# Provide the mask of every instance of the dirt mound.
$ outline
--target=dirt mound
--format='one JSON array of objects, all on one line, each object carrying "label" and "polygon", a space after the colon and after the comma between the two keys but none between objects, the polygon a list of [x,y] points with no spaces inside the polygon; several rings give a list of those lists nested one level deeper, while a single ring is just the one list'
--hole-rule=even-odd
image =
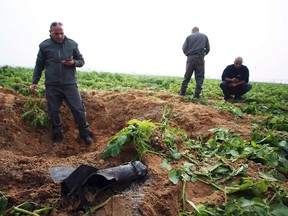
[{"label": "dirt mound", "polygon": [[[94,142],[91,146],[86,146],[78,137],[78,131],[71,114],[65,103],[62,107],[61,117],[64,128],[64,140],[61,145],[53,146],[51,142],[51,129],[33,128],[22,120],[23,106],[27,98],[11,90],[1,88],[0,93],[0,129],[1,133],[0,140],[0,190],[9,200],[9,207],[28,201],[32,201],[42,205],[56,202],[60,193],[60,184],[54,183],[48,171],[49,167],[64,166],[79,167],[82,163],[101,169],[120,165],[134,159],[136,155],[129,151],[124,151],[116,158],[103,159],[100,154],[109,140],[123,128],[127,126],[127,122],[132,119],[157,121],[161,119],[164,107],[168,107],[173,116],[171,120],[191,137],[209,134],[208,130],[217,127],[232,129],[241,133],[244,138],[249,138],[252,131],[249,117],[239,118],[229,113],[191,102],[185,103],[182,97],[175,95],[145,91],[127,91],[122,93],[116,92],[95,91],[83,92],[81,94],[87,110],[87,116]],[[168,172],[159,166],[163,159],[153,154],[147,154],[141,159],[148,169],[148,175],[144,181],[137,182],[117,195],[101,209],[97,211],[94,215],[177,215],[181,198],[181,184],[173,185],[167,177]],[[187,187],[187,196],[191,196],[196,204],[214,201],[217,202],[223,200],[223,194],[215,193],[211,187],[199,182],[194,183],[190,182]],[[66,205],[52,211],[52,215],[79,215]]]}]

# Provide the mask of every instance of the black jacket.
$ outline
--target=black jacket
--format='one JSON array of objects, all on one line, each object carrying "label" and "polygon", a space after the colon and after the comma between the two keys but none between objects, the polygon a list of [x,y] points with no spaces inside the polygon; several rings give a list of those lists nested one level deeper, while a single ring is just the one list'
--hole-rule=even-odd
[{"label": "black jacket", "polygon": [[240,80],[244,80],[247,84],[249,81],[249,70],[245,65],[241,65],[241,67],[237,69],[235,68],[234,64],[230,64],[232,65],[228,65],[224,70],[222,74],[222,81],[224,81],[226,77],[227,78],[239,78]]},{"label": "black jacket", "polygon": [[[38,84],[42,74],[42,72],[45,68],[45,85],[57,85],[76,84],[77,82],[76,71],[76,67],[81,67],[85,64],[83,57],[78,48],[78,44],[73,40],[65,37],[64,41],[60,44],[55,42],[52,38],[50,38],[42,42],[39,46],[39,51],[37,55],[36,65],[35,65],[32,84]],[[71,57],[72,55],[75,62],[75,66],[68,66],[64,65],[61,61]]]}]

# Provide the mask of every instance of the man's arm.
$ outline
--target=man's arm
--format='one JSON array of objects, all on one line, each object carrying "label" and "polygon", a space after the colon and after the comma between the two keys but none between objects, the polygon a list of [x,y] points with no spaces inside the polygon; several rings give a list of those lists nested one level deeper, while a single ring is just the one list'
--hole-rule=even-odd
[{"label": "man's arm", "polygon": [[230,78],[228,76],[230,69],[229,71],[229,66],[227,66],[224,70],[222,74],[222,78],[221,76],[222,81],[228,81],[229,83]]},{"label": "man's arm", "polygon": [[247,83],[249,82],[249,69],[245,66],[243,69],[243,73],[244,75],[242,79]]},{"label": "man's arm", "polygon": [[32,85],[30,87],[32,91],[33,94],[36,94],[38,86],[38,83],[42,75],[42,71],[44,70],[45,66],[45,57],[40,48],[37,55],[36,64],[34,68],[33,75]]},{"label": "man's arm", "polygon": [[36,64],[34,68],[32,84],[36,84],[37,85],[42,75],[42,71],[44,70],[45,66],[45,56],[41,50],[40,48],[39,51],[37,55]]},{"label": "man's arm", "polygon": [[206,56],[210,51],[210,45],[208,37],[206,35],[207,41],[206,39],[205,50]]},{"label": "man's arm", "polygon": [[233,83],[232,87],[233,86],[237,86],[235,84],[237,83],[238,86],[239,80],[237,77],[233,77],[231,73],[232,73],[232,69],[231,65],[228,65],[224,70],[222,74],[222,81],[226,81],[230,83],[230,84]]},{"label": "man's arm", "polygon": [[74,62],[75,67],[82,67],[85,63],[84,59],[82,55],[79,50],[78,45],[77,43],[76,46],[73,52]]},{"label": "man's arm", "polygon": [[187,57],[187,47],[188,49],[187,37],[182,47],[183,52]]}]

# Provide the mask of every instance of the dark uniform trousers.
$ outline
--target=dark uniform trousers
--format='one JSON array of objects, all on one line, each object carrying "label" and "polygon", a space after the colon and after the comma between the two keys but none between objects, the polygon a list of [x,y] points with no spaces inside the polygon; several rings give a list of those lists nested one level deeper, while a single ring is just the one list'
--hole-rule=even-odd
[{"label": "dark uniform trousers", "polygon": [[249,91],[252,87],[252,85],[245,83],[241,85],[234,87],[229,87],[229,82],[225,81],[222,81],[220,85],[221,90],[222,89],[225,98],[229,98],[231,94],[232,95],[235,95],[236,97],[240,97]]},{"label": "dark uniform trousers", "polygon": [[52,124],[52,130],[53,134],[62,133],[63,131],[63,127],[61,122],[60,113],[60,108],[63,101],[64,100],[71,111],[75,121],[78,126],[80,137],[85,137],[89,135],[89,125],[86,120],[86,112],[80,94],[78,90],[77,84],[70,84],[66,85],[46,85],[46,96],[48,108],[49,117]]},{"label": "dark uniform trousers", "polygon": [[204,55],[200,54],[194,54],[187,57],[186,68],[186,70],[182,84],[180,92],[183,94],[185,94],[187,88],[193,74],[193,72],[195,72],[196,88],[195,86],[194,96],[199,96],[201,92],[203,83],[204,82],[205,72],[205,68],[204,63],[205,65]]}]

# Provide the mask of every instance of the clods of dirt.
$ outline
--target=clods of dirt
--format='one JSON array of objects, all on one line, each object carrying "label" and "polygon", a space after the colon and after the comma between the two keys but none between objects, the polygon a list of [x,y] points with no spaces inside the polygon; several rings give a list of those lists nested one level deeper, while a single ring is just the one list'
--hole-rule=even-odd
[{"label": "clods of dirt", "polygon": [[[164,93],[158,93],[146,91],[134,91],[118,92],[96,91],[81,92],[82,97],[87,111],[87,118],[90,125],[90,130],[94,140],[91,146],[85,145],[78,137],[78,131],[71,113],[64,103],[62,107],[61,117],[64,128],[64,141],[58,145],[52,145],[51,138],[51,132],[49,128],[33,128],[22,120],[22,116],[25,111],[22,106],[29,99],[9,89],[0,88],[0,190],[8,199],[9,207],[17,205],[27,201],[32,201],[44,206],[57,203],[60,195],[60,184],[53,181],[48,171],[50,167],[67,166],[76,168],[83,164],[89,165],[101,169],[120,165],[135,159],[136,154],[132,151],[122,151],[118,157],[103,159],[101,153],[110,139],[123,128],[127,126],[128,121],[132,119],[147,120],[158,123],[161,118],[164,107],[168,107],[174,118],[170,120],[191,137],[209,134],[208,129],[219,127],[234,130],[241,133],[243,137],[249,138],[252,130],[249,118],[238,118],[227,112],[216,110],[210,107],[190,102],[184,102],[181,96]],[[181,193],[182,187],[181,183],[174,185],[168,178],[168,171],[160,167],[163,159],[155,154],[145,154],[141,161],[148,167],[148,173],[144,180],[134,183],[128,188],[118,193],[114,191],[109,194],[114,196],[108,203],[92,215],[119,215],[126,216],[145,215],[149,216],[156,215],[176,216],[181,206]],[[223,202],[223,194],[214,190],[210,186],[200,182],[194,183],[190,182],[187,186],[187,195],[194,203],[199,204],[208,202],[217,204]],[[53,210],[51,215],[82,215],[71,207],[72,203],[67,203]]]}]

